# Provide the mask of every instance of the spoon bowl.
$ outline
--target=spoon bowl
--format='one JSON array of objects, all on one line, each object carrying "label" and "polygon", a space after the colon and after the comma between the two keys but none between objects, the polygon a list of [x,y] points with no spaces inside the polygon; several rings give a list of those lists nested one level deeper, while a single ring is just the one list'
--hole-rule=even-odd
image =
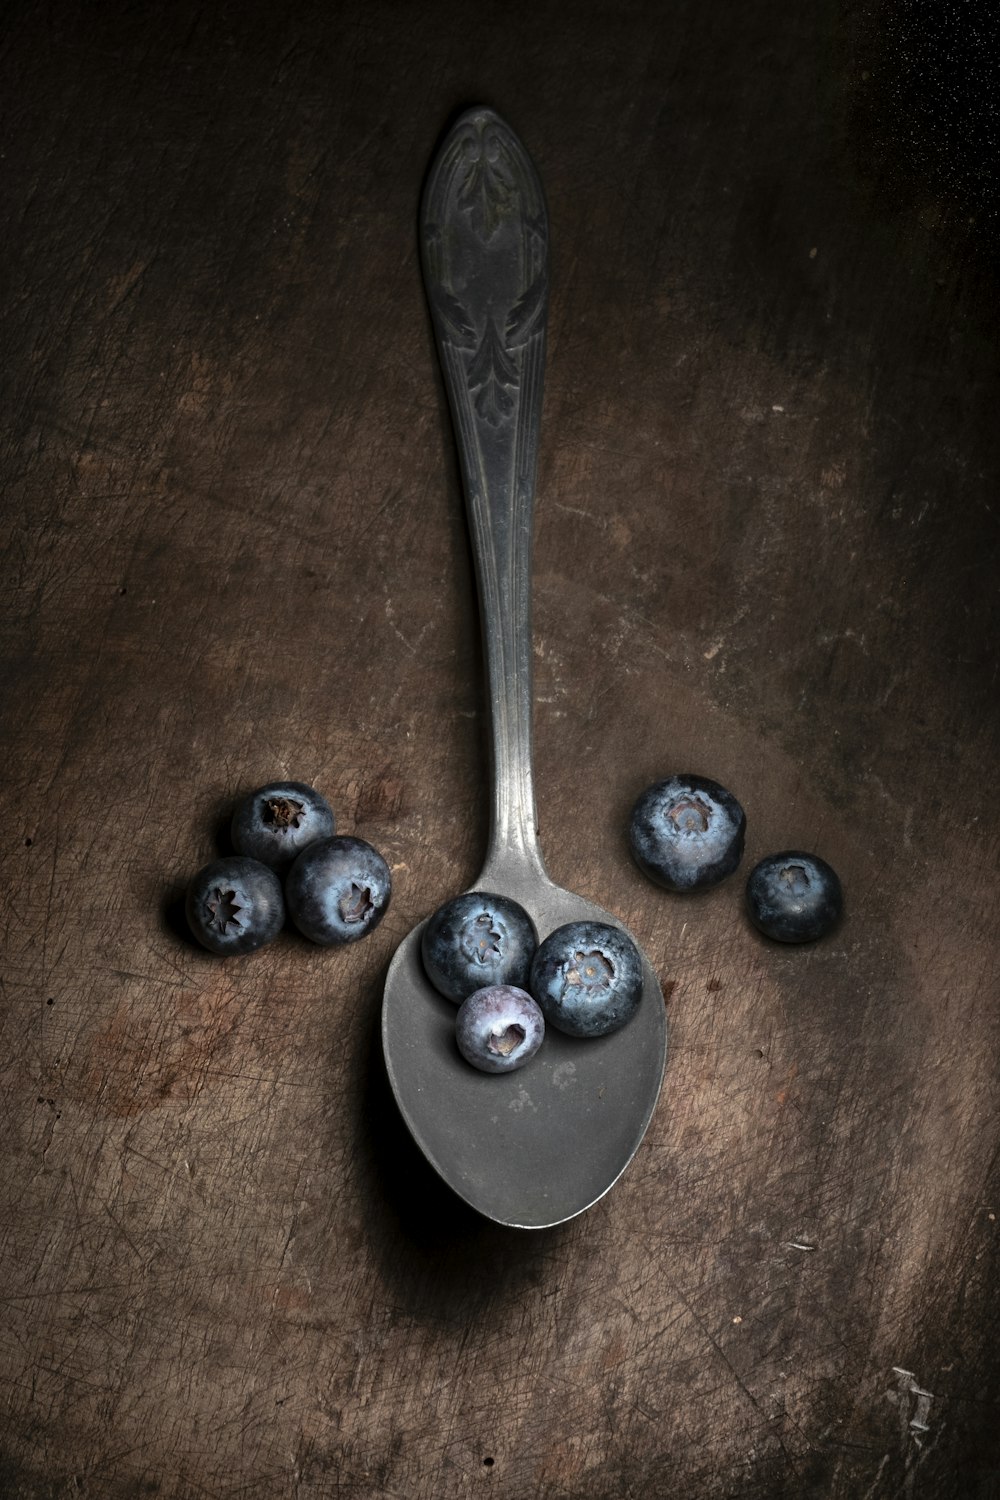
[{"label": "spoon bowl", "polygon": [[[576,1216],[603,1196],[626,1168],[645,1134],[657,1101],[664,1068],[666,1030],[663,1000],[654,972],[643,958],[643,995],[636,1015],[622,1030],[597,1040],[581,1040],[547,1027],[541,1050],[525,1069],[501,1075],[480,1074],[462,1059],[455,1042],[456,1007],[434,990],[424,974],[421,958],[422,923],[399,945],[387,975],[383,1013],[383,1044],[391,1086],[405,1123],[431,1165],[466,1202],[494,1222],[521,1228],[548,1228]],[[608,912],[529,869],[491,870],[488,865],[474,888],[512,897],[530,913],[542,938],[555,928],[570,921],[597,920],[621,926]]]},{"label": "spoon bowl", "polygon": [[[540,941],[562,924],[587,920],[623,925],[591,901],[554,885],[545,870],[537,840],[531,749],[530,557],[548,294],[548,218],[540,183],[522,144],[494,112],[481,107],[464,113],[445,138],[432,165],[422,204],[421,239],[424,273],[458,447],[478,580],[491,708],[493,789],[490,843],[484,868],[473,889],[514,899],[532,916]],[[524,1069],[492,1076],[476,1071],[462,1059],[455,1041],[456,1008],[430,985],[421,960],[422,923],[401,943],[386,975],[382,1019],[383,1048],[390,1084],[404,1120],[427,1160],[456,1193],[488,1219],[516,1228],[546,1228],[572,1218],[603,1197],[626,1168],[644,1136],[659,1097],[666,1055],[666,1018],[660,985],[644,956],[642,997],[636,1013],[621,1030],[596,1040],[568,1037],[549,1025],[540,1051]]]}]

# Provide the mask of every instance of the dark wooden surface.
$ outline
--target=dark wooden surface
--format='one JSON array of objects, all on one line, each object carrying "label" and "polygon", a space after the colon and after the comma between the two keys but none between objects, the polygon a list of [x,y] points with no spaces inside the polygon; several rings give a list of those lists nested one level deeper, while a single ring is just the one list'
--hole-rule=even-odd
[{"label": "dark wooden surface", "polygon": [[[3,1154],[0,1491],[6,1498],[325,1500],[329,1497],[810,1497],[986,1500],[1000,1493],[997,1393],[996,464],[995,231],[975,154],[989,123],[983,104],[944,109],[901,31],[913,7],[767,4],[483,5],[68,5],[9,7],[2,41],[4,232]],[[479,645],[464,520],[415,251],[416,194],[439,132],[457,106],[480,99],[500,109],[530,147],[550,197],[553,298],[536,535],[536,754],[542,839],[554,877],[617,911],[648,950],[669,998],[672,1046],[662,1103],[640,1154],[613,1194],[577,1222],[532,1237],[472,1219],[432,1180],[397,1123],[376,1047],[381,984],[393,947],[417,920],[476,875],[486,836]],[[286,936],[254,959],[218,963],[187,941],[175,905],[238,794],[278,774],[313,782],[394,867],[394,906],[372,939],[339,955]],[[781,846],[815,848],[842,872],[850,913],[837,935],[807,952],[774,948],[747,929],[738,878],[700,900],[669,899],[630,866],[623,827],[637,791],[672,768],[717,776],[747,807],[749,862]]]}]

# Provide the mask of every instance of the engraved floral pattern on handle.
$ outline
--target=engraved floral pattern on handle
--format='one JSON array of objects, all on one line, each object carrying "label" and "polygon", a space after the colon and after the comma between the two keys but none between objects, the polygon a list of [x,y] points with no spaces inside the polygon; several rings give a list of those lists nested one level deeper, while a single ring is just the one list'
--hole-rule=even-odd
[{"label": "engraved floral pattern on handle", "polygon": [[[441,342],[470,354],[465,364],[466,383],[478,417],[495,429],[510,421],[515,409],[514,394],[522,383],[522,352],[534,335],[543,334],[547,293],[547,221],[539,184],[517,141],[494,116],[467,119],[444,149],[426,190],[424,231],[425,273],[433,313]],[[479,259],[516,260],[521,274],[504,302],[493,295],[484,306],[477,286],[464,283],[463,268],[470,255],[454,229],[464,219]]]},{"label": "engraved floral pattern on handle", "polygon": [[492,238],[503,216],[510,212],[512,196],[517,192],[516,169],[511,159],[511,153],[503,136],[491,122],[462,141],[464,176],[458,199],[460,207],[468,213],[477,232],[485,242]]},{"label": "engraved floral pattern on handle", "polygon": [[519,370],[503,345],[494,317],[489,317],[473,358],[468,368],[469,389],[475,393],[475,406],[480,416],[494,426],[509,418],[514,408],[514,402],[509,392],[519,385]]}]

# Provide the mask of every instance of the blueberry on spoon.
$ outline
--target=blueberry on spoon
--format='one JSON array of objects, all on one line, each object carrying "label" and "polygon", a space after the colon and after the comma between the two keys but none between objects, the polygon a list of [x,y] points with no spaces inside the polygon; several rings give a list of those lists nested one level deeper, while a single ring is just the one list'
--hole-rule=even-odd
[{"label": "blueberry on spoon", "polygon": [[422,936],[421,951],[425,972],[437,990],[458,1005],[474,991],[490,986],[512,986],[526,990],[531,962],[537,946],[537,932],[525,909],[512,899],[487,892],[469,891],[445,903],[429,918]]},{"label": "blueberry on spoon", "polygon": [[493,1074],[508,1073],[523,1067],[536,1053],[544,1037],[544,1016],[532,997],[519,987],[496,985],[477,990],[463,1001],[456,1016],[456,1039],[459,1050],[467,1062],[481,1071]]},{"label": "blueberry on spoon", "polygon": [[575,921],[556,928],[541,944],[532,963],[529,988],[549,1024],[568,1035],[591,1038],[608,1035],[624,1026],[635,1013],[642,995],[643,979],[641,959],[633,942],[621,928],[597,921]]}]

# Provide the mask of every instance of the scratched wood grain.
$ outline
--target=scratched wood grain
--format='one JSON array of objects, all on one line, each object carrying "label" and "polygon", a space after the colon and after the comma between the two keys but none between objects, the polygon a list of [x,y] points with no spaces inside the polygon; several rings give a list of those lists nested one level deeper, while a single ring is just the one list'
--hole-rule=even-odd
[{"label": "scratched wood grain", "polygon": [[[15,1500],[501,1496],[993,1500],[997,1495],[997,852],[995,243],[989,217],[906,91],[892,41],[903,7],[655,5],[509,8],[430,5],[70,5],[11,7],[4,24],[4,672],[0,1493]],[[554,878],[615,909],[653,957],[669,1001],[672,1045],[664,1096],[644,1147],[614,1193],[579,1221],[532,1237],[471,1218],[427,1172],[395,1117],[376,1046],[381,981],[397,940],[476,873],[485,840],[483,699],[468,547],[416,256],[416,194],[439,132],[455,107],[480,97],[503,111],[530,148],[550,197],[553,297],[536,541],[536,750],[542,838]],[[251,959],[218,963],[188,942],[176,906],[189,874],[216,852],[234,798],[274,774],[311,781],[393,865],[394,905],[370,940],[340,955],[287,936]],[[749,816],[747,863],[778,847],[814,847],[842,872],[849,916],[836,936],[806,952],[774,948],[746,926],[739,880],[686,902],[652,889],[629,864],[623,827],[637,791],[672,768],[714,775],[740,795]]]}]

